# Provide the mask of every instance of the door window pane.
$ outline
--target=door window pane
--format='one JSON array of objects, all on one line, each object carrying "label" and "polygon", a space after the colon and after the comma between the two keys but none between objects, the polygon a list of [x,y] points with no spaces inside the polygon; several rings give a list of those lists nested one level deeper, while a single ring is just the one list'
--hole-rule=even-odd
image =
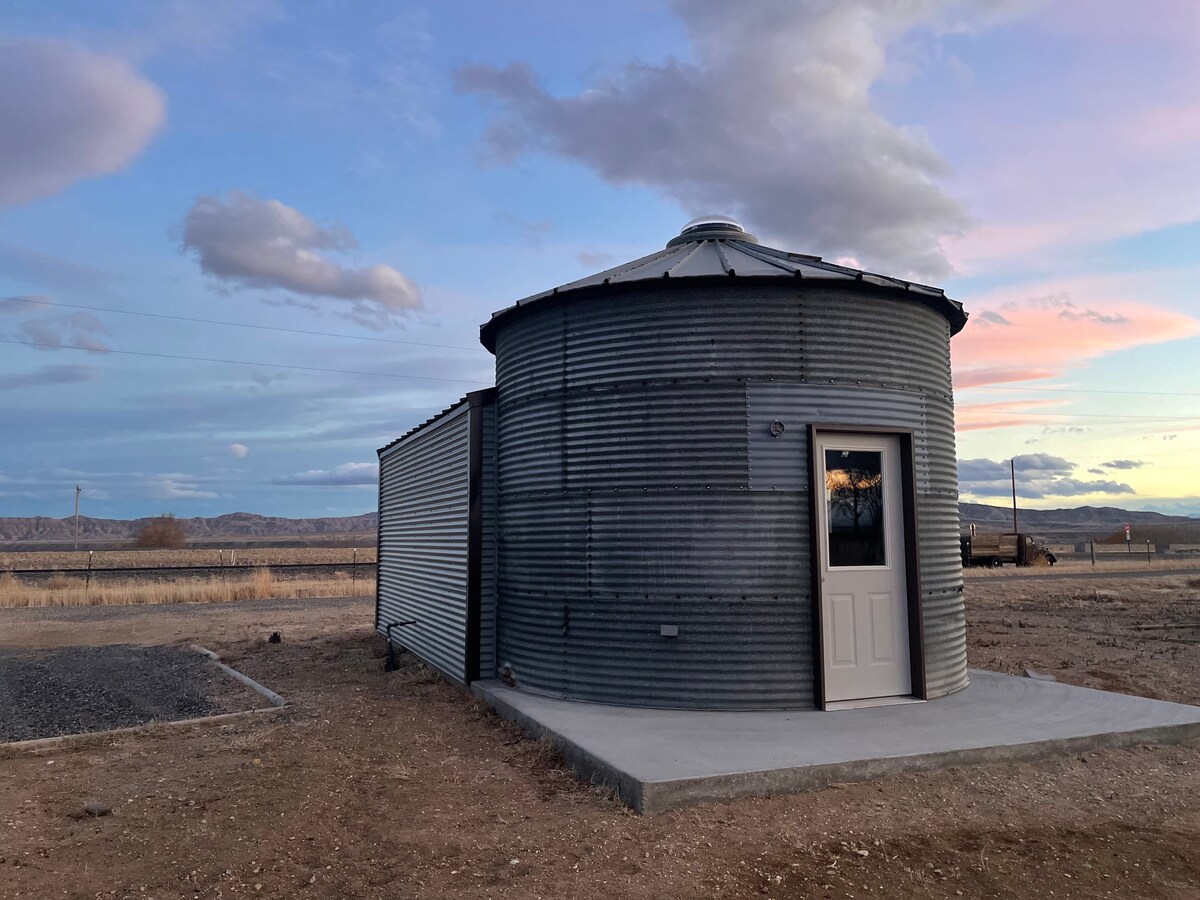
[{"label": "door window pane", "polygon": [[882,451],[825,449],[825,466],[829,560],[829,567],[886,566],[884,527]]}]

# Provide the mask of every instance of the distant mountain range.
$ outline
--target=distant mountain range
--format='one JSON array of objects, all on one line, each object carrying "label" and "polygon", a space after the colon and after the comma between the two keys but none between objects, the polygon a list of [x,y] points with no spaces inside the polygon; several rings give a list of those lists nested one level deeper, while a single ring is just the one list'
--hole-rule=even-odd
[{"label": "distant mountain range", "polygon": [[[375,512],[350,517],[286,518],[239,512],[209,518],[199,517],[183,519],[190,544],[201,546],[222,543],[296,543],[363,544],[373,540],[378,518]],[[1020,530],[1063,539],[1079,539],[1113,533],[1126,523],[1146,525],[1200,525],[1199,519],[1151,512],[1127,511],[1116,507],[1085,507],[1049,510],[1018,509]],[[74,519],[41,517],[0,518],[0,544],[10,547],[52,547],[68,545],[74,542]],[[149,519],[117,520],[81,516],[79,522],[80,545],[94,548],[118,546],[128,543]],[[960,502],[960,515],[963,526],[974,523],[981,532],[1011,531],[1012,508]]]},{"label": "distant mountain range", "polygon": [[[1124,524],[1157,525],[1200,525],[1200,520],[1192,517],[1167,515],[1148,511],[1131,511],[1113,507],[1099,507],[1086,506],[1066,509],[1040,510],[1018,508],[1018,526],[1020,531],[1079,534],[1081,539],[1087,534],[1099,535],[1121,529]],[[1012,508],[970,503],[959,503],[960,520],[964,527],[973,522],[981,530],[991,532],[1012,530]]]}]

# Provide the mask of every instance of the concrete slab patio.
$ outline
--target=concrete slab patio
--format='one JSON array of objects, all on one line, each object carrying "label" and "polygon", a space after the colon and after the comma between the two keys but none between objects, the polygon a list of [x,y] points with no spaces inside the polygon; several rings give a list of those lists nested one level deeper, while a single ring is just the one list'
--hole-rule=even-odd
[{"label": "concrete slab patio", "polygon": [[836,711],[720,712],[626,708],[560,700],[527,694],[490,680],[475,683],[472,690],[503,716],[519,723],[531,736],[550,738],[582,777],[611,786],[637,811],[650,814],[708,800],[815,789],[831,783],[859,781],[894,773],[986,762],[1021,760],[1147,742],[1174,742],[1200,737],[1200,708],[1032,679],[972,670],[970,688],[932,702]]}]

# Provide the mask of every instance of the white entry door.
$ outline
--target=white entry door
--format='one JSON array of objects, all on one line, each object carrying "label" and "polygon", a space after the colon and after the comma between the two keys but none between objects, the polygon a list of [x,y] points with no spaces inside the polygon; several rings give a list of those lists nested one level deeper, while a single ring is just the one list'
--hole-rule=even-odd
[{"label": "white entry door", "polygon": [[907,696],[912,694],[903,506],[899,437],[892,435],[845,434],[817,433],[815,444],[818,479],[814,496],[817,509],[822,618],[825,698],[826,702]]}]

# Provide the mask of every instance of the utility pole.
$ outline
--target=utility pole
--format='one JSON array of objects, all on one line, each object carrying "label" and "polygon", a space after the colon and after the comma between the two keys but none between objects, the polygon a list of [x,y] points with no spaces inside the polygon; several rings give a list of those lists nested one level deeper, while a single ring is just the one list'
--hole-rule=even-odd
[{"label": "utility pole", "polygon": [[1015,459],[1010,459],[1010,470],[1012,486],[1013,514],[1013,533],[1019,533],[1018,524],[1017,501],[1015,478]]},{"label": "utility pole", "polygon": [[79,536],[79,499],[81,492],[81,487],[76,484],[75,491],[74,530],[75,530],[74,549],[78,550]]}]

